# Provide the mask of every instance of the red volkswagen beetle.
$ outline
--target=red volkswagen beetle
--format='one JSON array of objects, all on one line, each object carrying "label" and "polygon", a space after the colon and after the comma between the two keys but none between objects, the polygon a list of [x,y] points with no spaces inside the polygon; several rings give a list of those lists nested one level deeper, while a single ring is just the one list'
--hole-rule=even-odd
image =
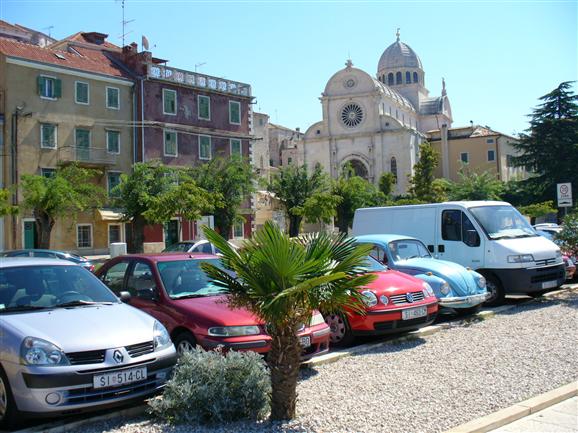
[{"label": "red volkswagen beetle", "polygon": [[389,269],[368,255],[366,269],[378,277],[364,288],[360,289],[364,299],[366,314],[364,315],[350,311],[346,314],[325,314],[325,320],[331,329],[330,341],[333,346],[348,345],[356,336],[367,335],[376,335],[414,330],[429,325],[435,320],[438,310],[438,303],[432,288],[425,282],[407,274]]},{"label": "red volkswagen beetle", "polygon": [[[144,310],[162,323],[168,330],[179,354],[190,350],[197,345],[209,350],[220,345],[227,349],[242,350],[251,350],[261,353],[269,352],[271,339],[267,333],[265,323],[244,309],[234,309],[228,306],[228,299],[222,288],[212,284],[200,266],[201,262],[208,262],[220,267],[220,258],[214,255],[183,253],[162,253],[119,256],[106,262],[95,274],[119,296],[135,307]],[[315,313],[309,324],[304,325],[298,333],[303,349],[302,359],[307,359],[315,355],[327,352],[329,343],[329,329],[320,313]]]}]

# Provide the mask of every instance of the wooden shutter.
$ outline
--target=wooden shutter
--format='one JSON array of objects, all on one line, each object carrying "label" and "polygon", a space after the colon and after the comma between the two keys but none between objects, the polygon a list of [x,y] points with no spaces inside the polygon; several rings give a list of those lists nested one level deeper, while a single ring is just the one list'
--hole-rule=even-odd
[{"label": "wooden shutter", "polygon": [[38,93],[40,96],[44,96],[45,88],[45,82],[44,77],[40,76],[39,76],[37,78],[37,89]]},{"label": "wooden shutter", "polygon": [[52,95],[56,98],[60,98],[62,95],[62,83],[60,79],[55,79],[54,82],[54,95]]}]

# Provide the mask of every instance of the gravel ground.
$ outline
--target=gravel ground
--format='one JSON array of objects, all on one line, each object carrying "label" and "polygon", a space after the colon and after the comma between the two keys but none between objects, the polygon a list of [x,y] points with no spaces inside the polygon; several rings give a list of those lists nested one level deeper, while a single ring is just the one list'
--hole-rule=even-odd
[{"label": "gravel ground", "polygon": [[368,432],[440,432],[578,379],[578,289],[551,300],[543,300],[516,307],[489,320],[472,323],[460,323],[427,338],[389,345],[330,364],[303,371],[299,386],[298,419],[289,423],[237,423],[211,427],[183,426],[173,427],[143,419],[124,422],[105,422],[85,427],[71,433],[86,433],[107,432],[111,433],[258,432]]}]

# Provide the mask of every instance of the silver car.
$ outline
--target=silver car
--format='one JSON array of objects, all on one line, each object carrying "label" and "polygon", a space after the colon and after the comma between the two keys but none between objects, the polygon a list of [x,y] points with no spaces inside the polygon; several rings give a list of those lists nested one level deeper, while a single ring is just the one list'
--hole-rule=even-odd
[{"label": "silver car", "polygon": [[122,302],[102,283],[85,268],[60,260],[28,258],[1,258],[0,263],[0,427],[9,426],[24,416],[56,416],[111,406],[150,395],[163,387],[176,361],[176,353],[167,330],[152,317]]}]

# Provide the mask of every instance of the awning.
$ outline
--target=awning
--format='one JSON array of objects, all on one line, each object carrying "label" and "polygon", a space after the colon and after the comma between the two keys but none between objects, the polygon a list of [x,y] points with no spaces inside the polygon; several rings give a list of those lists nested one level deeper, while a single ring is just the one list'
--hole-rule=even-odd
[{"label": "awning", "polygon": [[124,215],[120,212],[108,209],[97,209],[98,213],[102,221],[120,221]]}]

